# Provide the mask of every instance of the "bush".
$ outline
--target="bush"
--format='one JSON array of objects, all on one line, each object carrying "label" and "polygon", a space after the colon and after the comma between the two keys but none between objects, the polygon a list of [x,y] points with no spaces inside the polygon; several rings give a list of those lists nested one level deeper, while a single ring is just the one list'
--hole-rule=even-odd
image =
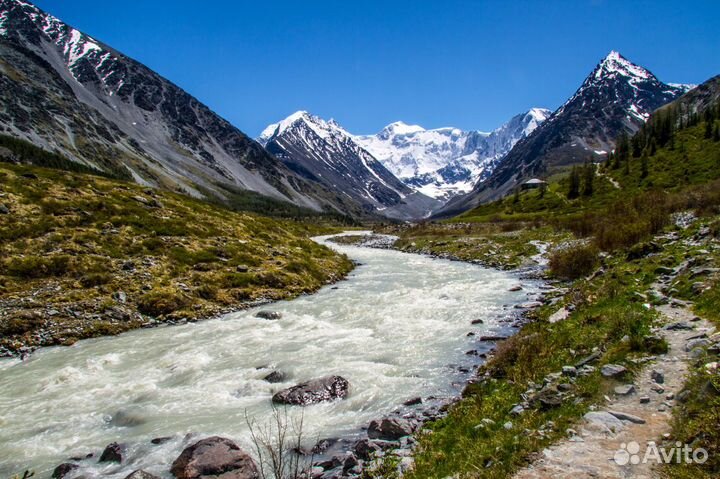
[{"label": "bush", "polygon": [[25,278],[41,278],[55,276],[62,276],[68,273],[70,265],[70,257],[65,255],[44,257],[36,256],[30,256],[22,258],[15,258],[8,260],[5,264],[5,271],[7,275]]},{"label": "bush", "polygon": [[82,286],[88,288],[102,285],[110,283],[114,277],[109,273],[88,273],[81,278],[80,282]]},{"label": "bush", "polygon": [[592,272],[597,266],[599,262],[599,250],[595,245],[589,244],[581,244],[556,250],[551,254],[549,266],[551,274],[558,278],[572,280],[585,276]]},{"label": "bush", "polygon": [[154,290],[142,296],[138,302],[138,310],[142,313],[151,316],[156,317],[170,314],[176,311],[188,306],[190,302],[188,297],[175,290],[166,289],[162,290]]}]

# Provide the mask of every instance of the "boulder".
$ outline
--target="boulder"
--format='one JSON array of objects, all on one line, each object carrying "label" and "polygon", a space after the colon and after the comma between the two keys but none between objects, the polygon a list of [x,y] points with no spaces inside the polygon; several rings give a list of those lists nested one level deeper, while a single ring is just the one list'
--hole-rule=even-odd
[{"label": "boulder", "polygon": [[260,475],[253,459],[231,440],[217,436],[213,436],[199,441],[185,449],[173,463],[170,470],[174,477],[181,479],[215,479],[219,477],[223,479],[259,479]]},{"label": "boulder", "polygon": [[372,439],[378,439],[392,441],[400,439],[402,437],[411,435],[414,429],[414,425],[408,420],[401,418],[385,418],[381,420],[373,420],[368,427],[368,437]]},{"label": "boulder", "polygon": [[99,460],[100,463],[109,462],[113,462],[120,463],[122,462],[125,449],[125,446],[120,444],[116,442],[114,442],[106,446]]},{"label": "boulder", "polygon": [[278,320],[282,318],[282,314],[280,312],[276,311],[271,311],[263,310],[258,312],[257,312],[255,316],[262,319],[271,320]]},{"label": "boulder", "polygon": [[614,391],[616,395],[626,396],[632,394],[636,392],[634,385],[630,384],[626,384],[628,385],[623,385],[615,387]]},{"label": "boulder", "polygon": [[127,479],[160,479],[158,476],[154,475],[143,470],[136,470],[124,478]]},{"label": "boulder", "polygon": [[151,443],[155,445],[160,445],[169,442],[173,438],[169,436],[162,436],[164,437],[159,437],[151,439]]},{"label": "boulder", "polygon": [[0,214],[6,215],[10,213],[10,211],[8,207],[4,204],[0,203]]},{"label": "boulder", "polygon": [[274,403],[306,406],[307,405],[344,398],[348,395],[349,388],[349,384],[347,380],[340,376],[329,376],[311,380],[281,391],[275,394],[272,399]]},{"label": "boulder", "polygon": [[659,384],[663,384],[664,382],[664,371],[660,370],[653,369],[651,373],[651,378],[655,383]]},{"label": "boulder", "polygon": [[701,338],[697,338],[699,339],[693,339],[687,342],[686,347],[685,346],[686,351],[691,351],[696,348],[703,348],[710,345],[711,344],[709,340],[707,339]]},{"label": "boulder", "polygon": [[64,463],[57,466],[54,470],[52,474],[52,479],[62,479],[68,474],[79,467],[78,465],[70,463]]},{"label": "boulder", "polygon": [[624,429],[624,425],[620,419],[607,412],[589,412],[584,415],[584,419],[589,423],[603,427],[613,432],[618,432]]},{"label": "boulder", "polygon": [[284,382],[286,379],[286,375],[283,373],[279,371],[272,371],[272,372],[265,376],[263,379],[268,382],[273,383],[277,383]]},{"label": "boulder", "polygon": [[364,439],[357,442],[354,448],[355,455],[360,459],[365,460],[370,460],[374,456],[382,451],[380,445],[369,439]]},{"label": "boulder", "polygon": [[620,365],[612,364],[606,364],[601,369],[601,374],[605,377],[613,378],[617,378],[623,376],[627,372],[626,368]]}]

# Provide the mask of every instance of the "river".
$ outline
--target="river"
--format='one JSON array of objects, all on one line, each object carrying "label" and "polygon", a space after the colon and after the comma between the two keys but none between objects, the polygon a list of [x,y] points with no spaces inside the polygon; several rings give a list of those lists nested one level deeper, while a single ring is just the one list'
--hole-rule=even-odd
[{"label": "river", "polygon": [[[396,410],[411,397],[456,397],[471,373],[458,371],[458,365],[474,365],[479,360],[465,353],[477,346],[467,332],[494,333],[505,327],[515,305],[539,293],[539,284],[523,280],[523,291],[508,291],[521,280],[513,273],[389,250],[328,244],[360,263],[347,279],[314,294],[197,323],[132,331],[119,336],[80,341],[73,346],[40,349],[25,361],[9,360],[0,361],[0,478],[31,468],[39,479],[49,477],[53,468],[71,457],[96,453],[72,474],[93,477],[104,475],[120,479],[139,467],[167,478],[170,464],[191,441],[209,435],[228,436],[250,451],[249,433],[244,414],[262,423],[269,418],[272,393],[307,379],[334,374],[347,378],[351,386],[349,398],[304,408],[305,437],[319,438],[357,435],[368,422]],[[103,446],[115,441],[129,444],[128,460],[121,465],[96,463]],[[276,322],[254,317],[258,309],[280,311],[284,317]],[[271,384],[262,379],[274,369],[288,374],[286,383]],[[149,440],[161,436],[173,437],[166,444],[152,445]],[[483,319],[485,324],[471,325],[473,319]],[[326,244],[327,236],[316,239]]]}]

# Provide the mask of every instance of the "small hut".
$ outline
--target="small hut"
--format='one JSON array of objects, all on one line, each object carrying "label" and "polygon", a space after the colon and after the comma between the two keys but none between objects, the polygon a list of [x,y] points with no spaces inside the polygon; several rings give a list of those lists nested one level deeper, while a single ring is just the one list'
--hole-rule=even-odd
[{"label": "small hut", "polygon": [[521,189],[524,190],[544,188],[547,187],[547,182],[536,178],[535,178],[528,180],[521,185]]}]

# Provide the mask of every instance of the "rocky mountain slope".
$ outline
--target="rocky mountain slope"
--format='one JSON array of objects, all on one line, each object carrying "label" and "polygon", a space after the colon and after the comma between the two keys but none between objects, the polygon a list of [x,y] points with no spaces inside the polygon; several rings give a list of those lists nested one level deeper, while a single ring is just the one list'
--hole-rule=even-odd
[{"label": "rocky mountain slope", "polygon": [[22,0],[0,0],[0,131],[26,140],[79,162],[143,184],[181,191],[196,196],[223,196],[227,188],[250,191],[317,210],[326,209],[354,213],[360,212],[360,208],[345,197],[299,175],[270,155],[258,144],[183,90],[146,67]]},{"label": "rocky mountain slope", "polygon": [[597,161],[604,159],[606,154],[614,148],[615,139],[623,132],[633,134],[642,126],[652,111],[674,100],[688,91],[692,86],[667,84],[660,81],[649,71],[628,61],[617,52],[613,51],[597,65],[573,96],[528,137],[518,142],[488,179],[477,184],[469,194],[452,199],[443,209],[441,215],[450,216],[505,195],[523,181],[536,176],[546,176],[561,167],[590,160]]},{"label": "rocky mountain slope", "polygon": [[323,184],[329,189],[338,191],[363,207],[369,213],[377,212],[389,217],[406,219],[427,217],[434,208],[440,207],[440,202],[415,191],[399,180],[357,142],[354,137],[333,120],[327,121],[300,110],[278,123],[268,126],[257,140],[271,153],[284,162],[286,166],[309,180]]},{"label": "rocky mountain slope", "polygon": [[486,179],[496,167],[500,160],[518,141],[531,133],[551,114],[549,110],[535,108],[515,116],[502,126],[489,133],[477,131],[465,131],[455,128],[444,128],[428,130],[416,125],[408,125],[402,122],[392,123],[375,135],[357,136],[356,140],[379,160],[394,174],[406,184],[429,196],[441,199],[447,199],[457,194],[469,192],[477,182]]}]

